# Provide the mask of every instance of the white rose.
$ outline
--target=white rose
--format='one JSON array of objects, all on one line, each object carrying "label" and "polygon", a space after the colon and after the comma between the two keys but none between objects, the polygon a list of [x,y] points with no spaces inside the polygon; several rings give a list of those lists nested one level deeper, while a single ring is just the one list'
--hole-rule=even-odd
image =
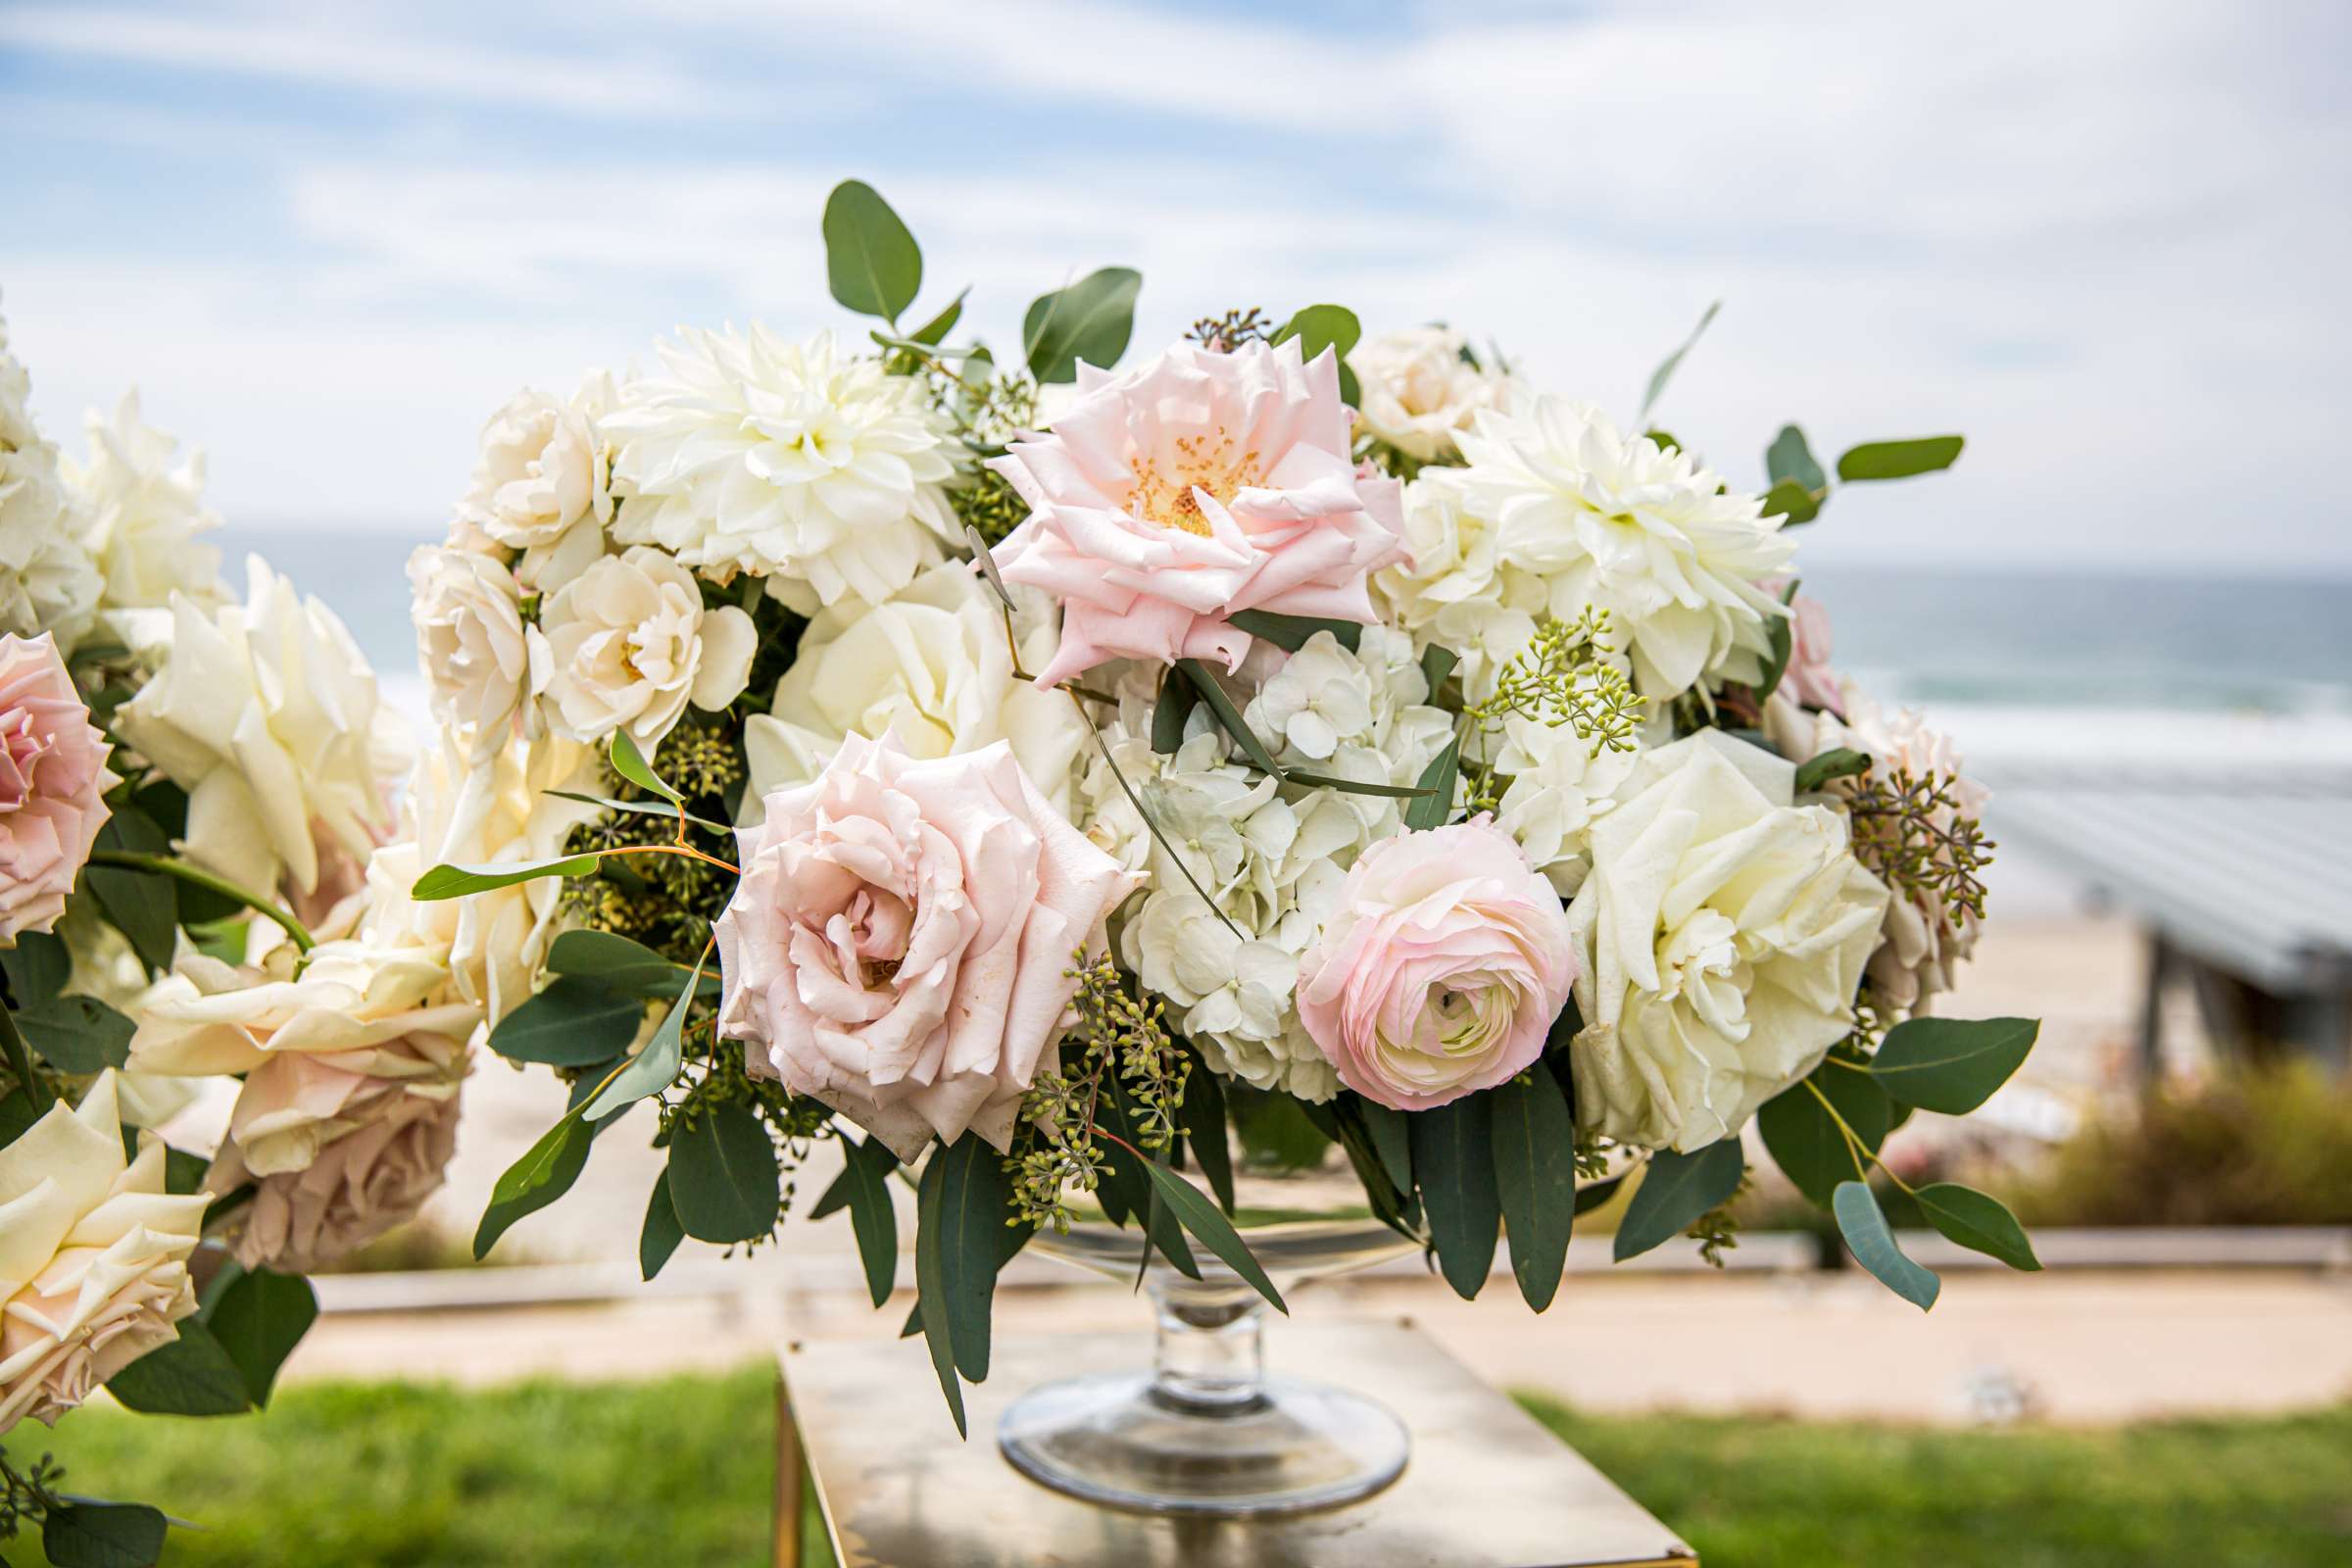
[{"label": "white rose", "polygon": [[28,1415],[50,1424],[138,1356],[178,1338],[174,1323],[197,1310],[187,1266],[211,1195],[171,1196],[165,1191],[165,1146],[151,1135],[140,1138],[137,1157],[126,1161],[119,1120],[117,1076],[103,1071],[75,1108],[59,1102],[0,1152],[0,1435]]},{"label": "white rose", "polygon": [[175,466],[176,441],[143,422],[138,393],[133,389],[121,399],[111,422],[94,410],[84,415],[90,454],[86,465],[65,464],[63,473],[78,504],[80,533],[103,577],[102,609],[129,609],[166,607],[175,592],[208,607],[227,596],[220,578],[220,552],[198,536],[220,525],[219,515],[203,505],[204,456],[200,448]]},{"label": "white rose", "polygon": [[1360,385],[1359,415],[1367,431],[1422,463],[1453,457],[1457,432],[1467,428],[1478,410],[1507,408],[1512,384],[1507,376],[1484,370],[1464,357],[1465,339],[1457,330],[1435,325],[1391,332],[1360,343],[1347,359]]},{"label": "white rose", "polygon": [[415,902],[408,891],[424,871],[439,863],[484,865],[551,858],[561,854],[572,828],[596,816],[598,808],[549,793],[558,789],[593,794],[599,769],[598,754],[590,748],[553,735],[530,742],[513,742],[476,763],[438,749],[419,762],[405,808],[409,821],[402,839],[377,851],[368,869],[368,909],[360,935],[375,947],[430,949],[445,955],[456,994],[481,1009],[493,1025],[534,993],[547,949],[560,927],[563,882],[543,877],[457,900]]},{"label": "white rose", "polygon": [[408,564],[420,662],[427,680],[429,706],[444,729],[470,758],[484,758],[504,745],[514,731],[514,718],[545,679],[545,670],[532,670],[532,653],[545,651],[545,643],[527,637],[518,608],[519,590],[508,568],[490,557],[427,545],[414,552]]},{"label": "white rose", "polygon": [[374,675],[342,622],[316,599],[304,600],[258,557],[250,558],[247,602],[208,610],[183,596],[172,598],[170,641],[158,674],[117,713],[116,732],[189,793],[186,844],[190,857],[250,890],[276,889],[282,879],[305,898],[318,891],[322,872],[321,839],[361,865],[394,825],[389,786],[405,763],[405,729],[395,711],[379,705]]},{"label": "white rose", "polygon": [[56,447],[41,437],[28,411],[29,379],[22,364],[7,353],[6,321],[0,321],[0,631],[29,638],[48,630],[62,653],[69,653],[92,624],[101,589],[97,568],[77,538],[69,495],[60,475]]},{"label": "white rose", "polygon": [[1827,808],[1791,806],[1793,765],[1752,746],[1707,731],[1641,756],[1622,802],[1592,828],[1592,868],[1567,912],[1584,960],[1574,991],[1585,1025],[1571,1046],[1580,1120],[1606,1136],[1641,1147],[1691,1152],[1737,1132],[1762,1103],[1807,1073],[1852,1025],[1852,1001],[1888,903],[1887,890],[1852,858],[1842,818]]},{"label": "white rose", "polygon": [[521,391],[486,422],[470,487],[456,509],[454,529],[522,553],[515,576],[538,590],[550,590],[568,580],[603,552],[603,529],[612,513],[608,456],[599,423],[617,402],[611,375],[592,370],[572,398],[562,403],[533,388]]},{"label": "white rose", "polygon": [[[747,825],[757,824],[760,803],[772,790],[812,780],[846,736],[894,737],[907,755],[920,760],[976,751],[1002,740],[1008,742],[1023,772],[1057,809],[1069,815],[1075,768],[1089,736],[1085,722],[1067,693],[1042,690],[1014,672],[1002,605],[967,566],[951,562],[930,568],[883,604],[869,608],[854,600],[819,612],[803,633],[794,662],[778,684],[769,714],[747,719],[743,740],[751,782],[743,798]],[[1055,636],[1050,611],[1015,616],[1023,669],[1034,675],[1054,655]]]},{"label": "white rose", "polygon": [[618,556],[600,559],[547,601],[540,622],[551,659],[546,688],[553,727],[572,739],[599,743],[622,727],[648,752],[676,724],[688,701],[709,711],[725,708],[743,691],[758,639],[750,615],[732,605],[706,612],[699,582],[678,562],[652,547],[636,546]]}]

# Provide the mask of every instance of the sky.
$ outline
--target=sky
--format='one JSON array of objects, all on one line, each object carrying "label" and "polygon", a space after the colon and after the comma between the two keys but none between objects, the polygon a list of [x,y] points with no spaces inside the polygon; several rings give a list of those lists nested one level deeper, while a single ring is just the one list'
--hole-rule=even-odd
[{"label": "sky", "polygon": [[345,4],[0,4],[0,303],[47,431],[77,448],[81,411],[140,385],[150,420],[208,450],[213,502],[238,524],[434,535],[465,485],[479,425],[516,388],[641,362],[671,327],[758,319],[782,332],[864,329],[827,297],[818,218],[829,187],[855,175],[880,188],[924,247],[923,313],[971,285],[967,331],[1006,344],[1029,298],[1107,263],[1144,271],[1133,359],[1226,306],[1346,303],[1375,331],[1441,318],[1502,346],[1537,385],[1634,416],[1647,373],[1717,299],[1723,307],[1654,416],[1739,485],[1760,487],[1763,447],[1792,418],[1826,457],[1858,440],[1962,431],[1971,444],[1953,472],[1838,497],[1804,544],[1822,562],[2352,576],[2352,520],[2339,471],[2352,399],[2340,362],[2352,338],[2352,7],[2323,3],[1635,4],[1147,4],[1140,0],[916,0]]}]

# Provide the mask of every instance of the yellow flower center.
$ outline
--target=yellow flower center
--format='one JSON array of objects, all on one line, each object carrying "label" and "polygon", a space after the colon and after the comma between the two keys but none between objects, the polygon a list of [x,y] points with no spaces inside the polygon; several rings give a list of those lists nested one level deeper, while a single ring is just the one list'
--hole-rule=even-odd
[{"label": "yellow flower center", "polygon": [[1164,473],[1160,457],[1146,458],[1137,466],[1130,505],[1135,514],[1157,524],[1207,538],[1211,530],[1201,512],[1196,489],[1225,504],[1242,488],[1263,484],[1260,453],[1254,448],[1237,452],[1233,436],[1220,424],[1212,434],[1175,436]]}]

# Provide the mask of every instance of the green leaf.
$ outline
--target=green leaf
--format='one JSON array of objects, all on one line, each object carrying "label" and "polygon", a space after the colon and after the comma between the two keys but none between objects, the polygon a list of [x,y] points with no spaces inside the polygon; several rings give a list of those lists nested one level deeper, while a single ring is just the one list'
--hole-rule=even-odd
[{"label": "green leaf", "polygon": [[1849,482],[1892,480],[1950,467],[1964,449],[1964,437],[1955,435],[1862,444],[1842,453],[1837,466],[1839,479]]},{"label": "green leaf", "polygon": [[912,235],[884,199],[861,180],[844,180],[830,193],[822,219],[830,292],[836,301],[851,311],[895,320],[920,291],[921,255]]},{"label": "green leaf", "polygon": [[1412,1194],[1414,1187],[1410,1143],[1411,1133],[1408,1114],[1358,1096],[1359,1108],[1373,1149],[1383,1169],[1399,1194]]},{"label": "green leaf", "polygon": [[1814,1092],[1817,1088],[1872,1153],[1878,1152],[1889,1131],[1893,1105],[1869,1073],[1828,1059],[1809,1076],[1764,1103],[1756,1120],[1766,1149],[1780,1169],[1807,1199],[1827,1210],[1838,1183],[1860,1179],[1868,1164],[1858,1164],[1839,1129]]},{"label": "green leaf", "polygon": [[1460,738],[1457,732],[1426,766],[1416,781],[1417,788],[1431,792],[1415,799],[1403,809],[1403,824],[1408,831],[1429,831],[1445,825],[1452,813],[1457,781]]},{"label": "green leaf", "polygon": [[674,1082],[681,1067],[683,1027],[700,989],[701,979],[711,949],[706,945],[686,984],[644,1048],[587,1103],[584,1113],[588,1121],[601,1121],[639,1100],[661,1092]]},{"label": "green leaf", "polygon": [[1762,512],[1765,516],[1780,515],[1785,519],[1784,526],[1797,526],[1814,520],[1820,514],[1822,497],[1791,479],[1781,479],[1773,483],[1763,498]]},{"label": "green leaf", "polygon": [[659,776],[626,729],[616,729],[611,737],[609,753],[611,766],[623,778],[656,795],[674,806],[682,806],[682,796]]},{"label": "green leaf", "polygon": [[1362,624],[1343,619],[1292,615],[1250,609],[1226,616],[1227,622],[1254,637],[1262,638],[1289,652],[1297,653],[1315,633],[1327,631],[1348,652],[1355,652],[1360,644]]},{"label": "green leaf", "polygon": [[1661,452],[1673,452],[1681,450],[1681,442],[1668,431],[1657,428],[1650,428],[1644,432],[1644,437],[1660,448]]},{"label": "green leaf", "polygon": [[1263,742],[1251,732],[1243,715],[1212,672],[1195,659],[1181,659],[1174,664],[1195,686],[1220,724],[1259,770],[1278,779],[1283,776],[1283,771]]},{"label": "green leaf", "polygon": [[[955,1352],[951,1316],[948,1254],[951,1228],[944,1192],[946,1173],[945,1149],[935,1149],[918,1181],[916,1253],[917,1298],[909,1323],[919,1319],[933,1367],[960,1437],[969,1435]],[[964,1142],[979,1142],[967,1132]]]},{"label": "green leaf", "polygon": [[560,974],[548,987],[514,1009],[493,1028],[487,1038],[490,1049],[510,1060],[564,1067],[589,1067],[621,1054],[634,1040],[647,1012],[643,999],[581,976]]},{"label": "green leaf", "polygon": [[21,932],[12,948],[0,949],[0,968],[5,970],[12,1002],[20,1009],[34,1006],[57,996],[71,976],[72,959],[61,939],[49,932]]},{"label": "green leaf", "polygon": [[1625,1181],[1625,1175],[1622,1174],[1579,1188],[1573,1202],[1573,1215],[1581,1216],[1599,1208],[1614,1199]]},{"label": "green leaf", "polygon": [[1197,1055],[1193,1060],[1178,1113],[1187,1148],[1227,1214],[1233,1214],[1237,1205],[1234,1172],[1230,1148],[1226,1105],[1221,1084]]},{"label": "green leaf", "polygon": [[1501,1217],[1493,1151],[1492,1102],[1486,1094],[1473,1094],[1443,1105],[1409,1113],[1411,1161],[1443,1276],[1461,1298],[1474,1298],[1491,1272]]},{"label": "green leaf", "polygon": [[1361,325],[1353,311],[1334,304],[1317,304],[1300,308],[1270,341],[1275,345],[1294,338],[1299,339],[1301,360],[1311,363],[1327,348],[1336,351],[1340,393],[1344,402],[1351,406],[1360,404],[1360,389],[1347,359],[1361,337]]},{"label": "green leaf", "polygon": [[[591,977],[612,989],[633,992],[646,999],[672,1000],[681,994],[695,971],[622,936],[609,932],[575,928],[558,935],[548,952],[548,967],[557,974]],[[701,983],[704,996],[712,995],[719,989],[717,977],[705,974]]]},{"label": "green leaf", "polygon": [[411,897],[418,901],[445,900],[497,889],[547,876],[586,876],[596,871],[600,858],[597,855],[583,855],[474,866],[438,864],[421,875],[411,890]]},{"label": "green leaf", "polygon": [[1791,482],[1810,495],[1817,496],[1828,488],[1828,477],[1812,454],[1802,430],[1794,424],[1783,426],[1765,454],[1767,475],[1776,488],[1783,482]]},{"label": "green leaf", "polygon": [[1172,755],[1182,746],[1187,719],[1200,701],[1199,690],[1190,679],[1163,678],[1152,712],[1152,745],[1155,754]]},{"label": "green leaf", "polygon": [[1143,1165],[1159,1199],[1174,1214],[1181,1225],[1279,1311],[1287,1313],[1287,1304],[1229,1220],[1214,1203],[1173,1170],[1158,1161],[1146,1160]]},{"label": "green leaf", "polygon": [[2041,1266],[2022,1226],[2004,1205],[1988,1195],[1955,1183],[1937,1183],[1920,1188],[1912,1195],[1920,1209],[1943,1236],[1957,1244],[1995,1258],[2020,1271],[2040,1271]]},{"label": "green leaf", "polygon": [[560,1199],[573,1185],[584,1166],[592,1144],[592,1133],[574,1107],[550,1128],[498,1180],[473,1241],[473,1256],[481,1259],[514,1223]]},{"label": "green leaf", "polygon": [[169,1528],[165,1514],[148,1504],[79,1501],[47,1511],[42,1528],[42,1546],[52,1568],[151,1568],[160,1561]]},{"label": "green leaf", "polygon": [[760,1114],[742,1103],[724,1102],[707,1106],[693,1121],[680,1125],[672,1136],[667,1181],[673,1205],[684,1233],[709,1242],[727,1245],[766,1236],[774,1229],[780,1210],[780,1181],[774,1147]]},{"label": "green leaf", "polygon": [[[991,1313],[996,1277],[1002,1265],[1010,1207],[1010,1187],[998,1152],[975,1133],[966,1132],[955,1145],[934,1149],[918,1185],[918,1286],[928,1298],[936,1294],[945,1321],[954,1365],[968,1382],[984,1382],[990,1367]],[[927,1223],[936,1252],[937,1291],[922,1275],[920,1248]]]},{"label": "green leaf", "polygon": [[940,313],[908,334],[911,341],[935,349],[959,319],[963,310],[964,301],[970,291],[967,284]]},{"label": "green leaf", "polygon": [[188,1317],[177,1324],[178,1338],[131,1361],[108,1381],[107,1388],[123,1406],[146,1413],[196,1416],[237,1415],[253,1407],[253,1398],[243,1372],[203,1320]]},{"label": "green leaf", "polygon": [[650,1193],[639,1241],[639,1257],[642,1280],[651,1281],[662,1271],[683,1239],[684,1232],[669,1193],[669,1174],[666,1165]]},{"label": "green leaf", "polygon": [[1900,1250],[1872,1191],[1863,1181],[1847,1181],[1836,1187],[1832,1206],[1841,1236],[1858,1263],[1897,1295],[1925,1310],[1933,1306],[1941,1285],[1936,1275],[1908,1258]]},{"label": "green leaf", "polygon": [[[84,880],[106,917],[127,939],[140,960],[152,970],[169,969],[173,959],[178,919],[175,879],[159,873],[93,865],[84,870]],[[148,815],[135,807],[119,807],[97,834],[93,848],[165,857],[172,853],[168,836]]]},{"label": "green leaf", "polygon": [[1652,1155],[1615,1235],[1612,1254],[1619,1263],[1647,1251],[1690,1229],[1700,1218],[1732,1197],[1745,1170],[1739,1138],[1734,1135],[1690,1154],[1664,1150]]},{"label": "green leaf", "polygon": [[1866,753],[1850,748],[1837,748],[1816,755],[1799,765],[1795,771],[1793,789],[1799,794],[1817,791],[1833,780],[1861,774],[1872,766],[1873,759]]},{"label": "green leaf", "polygon": [[1548,1070],[1540,1064],[1493,1091],[1493,1160],[1513,1273],[1527,1305],[1538,1313],[1549,1306],[1563,1275],[1572,1227],[1576,1190],[1574,1122],[1561,1090]]},{"label": "green leaf", "polygon": [[1966,1114],[1984,1103],[2024,1062],[2037,1037],[2038,1021],[2014,1017],[1972,1021],[1919,1016],[1898,1025],[1886,1036],[1869,1068],[1883,1088],[1903,1103],[1948,1114]]},{"label": "green leaf", "polygon": [[1433,706],[1437,705],[1441,689],[1459,663],[1459,656],[1449,649],[1433,643],[1422,652],[1420,666],[1428,688],[1427,701]]},{"label": "green leaf", "polygon": [[892,1170],[899,1164],[895,1155],[880,1140],[869,1136],[862,1144],[843,1139],[845,1161],[843,1180],[849,1184],[847,1197],[853,1228],[874,1306],[884,1305],[895,1286],[899,1242],[896,1211],[890,1190]]},{"label": "green leaf", "polygon": [[206,1322],[241,1375],[253,1405],[266,1408],[280,1366],[311,1326],[319,1311],[317,1297],[310,1281],[300,1276],[254,1269],[240,1273],[207,1308]]},{"label": "green leaf", "polygon": [[1721,301],[1709,305],[1687,339],[1657,367],[1649,380],[1637,421],[1646,426],[1650,412],[1686,356],[1696,343],[1720,310]]},{"label": "green leaf", "polygon": [[1123,353],[1131,338],[1135,304],[1142,280],[1140,272],[1122,267],[1101,269],[1066,288],[1043,295],[1033,302],[1024,316],[1023,334],[1025,364],[1040,383],[1073,381],[1080,360],[1101,368],[1110,368]]},{"label": "green leaf", "polygon": [[1284,781],[1306,786],[1326,788],[1343,793],[1402,800],[1416,800],[1437,795],[1436,786],[1401,786],[1307,771],[1295,768],[1286,768],[1283,775]]},{"label": "green leaf", "polygon": [[110,1066],[121,1068],[127,1062],[129,1044],[136,1027],[132,1020],[93,997],[55,996],[18,1010],[16,1023],[32,1050],[56,1067],[74,1074],[95,1074]]},{"label": "green leaf", "polygon": [[626,814],[641,814],[673,821],[682,818],[686,821],[715,833],[729,833],[733,831],[728,825],[683,811],[681,807],[663,801],[626,800],[571,791],[551,789],[541,792],[547,795],[593,806]]}]

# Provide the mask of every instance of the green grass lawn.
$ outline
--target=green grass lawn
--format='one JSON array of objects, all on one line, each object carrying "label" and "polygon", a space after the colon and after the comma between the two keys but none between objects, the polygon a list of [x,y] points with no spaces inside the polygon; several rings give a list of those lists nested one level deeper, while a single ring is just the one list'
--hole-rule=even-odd
[{"label": "green grass lawn", "polygon": [[[431,1568],[752,1564],[764,1562],[772,1455],[771,1382],[763,1370],[632,1385],[531,1384],[476,1394],[404,1385],[292,1387],[261,1417],[196,1422],[85,1409],[51,1436],[25,1426],[9,1435],[13,1454],[28,1459],[46,1445],[70,1470],[68,1489],[151,1501],[207,1528],[174,1534],[165,1562],[259,1568]],[[2111,1432],[1967,1433],[1756,1420],[1589,1415],[1535,1401],[1536,1412],[1697,1545],[1713,1568],[1815,1568],[1843,1563],[2089,1567],[2130,1564],[2332,1565],[2352,1560],[2352,1408],[2289,1420],[2158,1424]],[[39,1561],[38,1547],[23,1542],[4,1552],[19,1565]]]}]

